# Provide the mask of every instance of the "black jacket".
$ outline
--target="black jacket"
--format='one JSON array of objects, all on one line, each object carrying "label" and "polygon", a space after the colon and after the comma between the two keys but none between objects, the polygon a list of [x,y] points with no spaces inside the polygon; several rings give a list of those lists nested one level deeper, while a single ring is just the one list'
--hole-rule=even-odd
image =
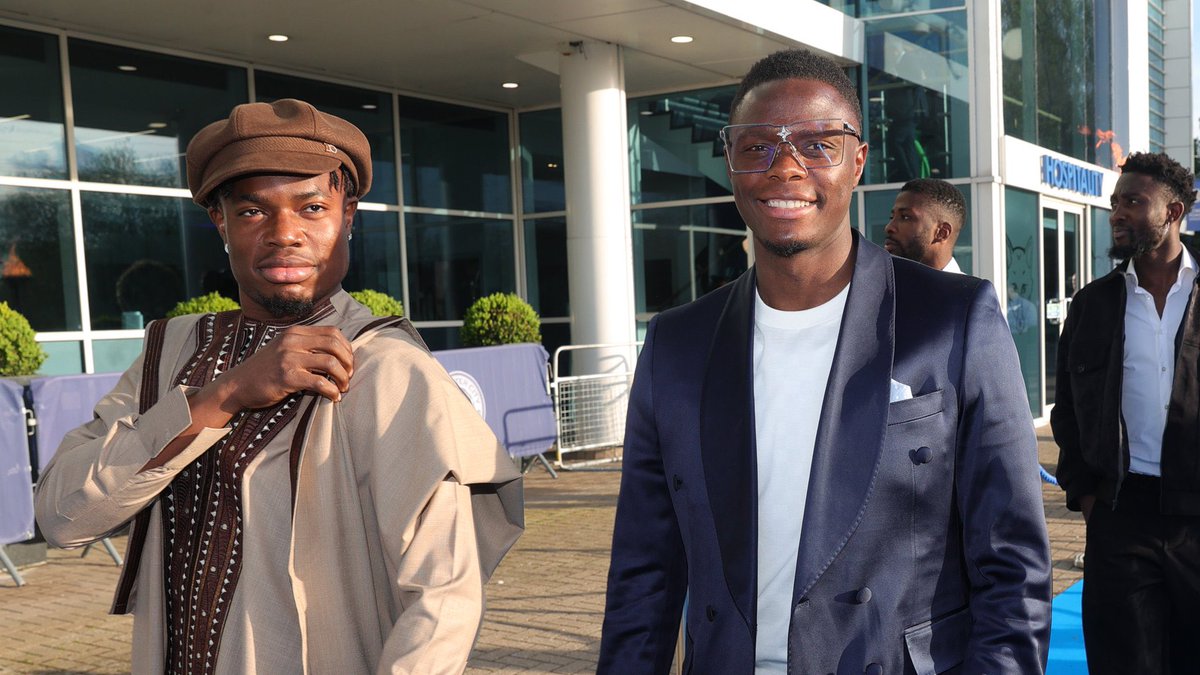
[{"label": "black jacket", "polygon": [[[1057,479],[1067,494],[1067,507],[1072,510],[1080,510],[1079,498],[1090,494],[1110,505],[1116,502],[1130,463],[1121,405],[1126,299],[1125,262],[1112,272],[1084,287],[1074,296],[1059,343],[1056,371],[1055,405],[1051,413],[1051,426],[1060,451]],[[1200,309],[1197,305],[1199,276],[1191,289],[1186,310],[1175,339],[1175,371],[1162,448],[1162,484],[1161,507],[1165,514],[1200,515]]]}]

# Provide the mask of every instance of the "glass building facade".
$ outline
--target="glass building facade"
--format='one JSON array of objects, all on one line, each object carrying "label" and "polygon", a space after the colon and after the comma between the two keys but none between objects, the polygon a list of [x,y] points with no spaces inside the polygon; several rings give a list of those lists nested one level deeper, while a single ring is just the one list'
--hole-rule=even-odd
[{"label": "glass building facade", "polygon": [[[184,171],[185,145],[198,130],[243,102],[297,97],[357,124],[370,139],[376,180],[356,216],[347,289],[375,289],[399,298],[432,349],[457,347],[462,313],[475,298],[497,291],[517,292],[540,314],[547,349],[573,342],[563,111],[555,104],[520,110],[427,98],[406,91],[336,82],[265,65],[120,45],[54,28],[0,25],[0,248],[10,266],[30,273],[2,278],[0,297],[28,316],[49,356],[44,374],[122,370],[137,354],[144,326],[182,299],[215,290],[234,297],[237,289],[209,216],[189,200]],[[870,153],[850,210],[851,224],[879,244],[900,186],[914,178],[945,178],[964,192],[968,216],[953,253],[962,270],[997,280],[1035,417],[1052,404],[1054,346],[1073,291],[1110,270],[1107,194],[1078,194],[1047,183],[1038,170],[1045,157],[1099,173],[1108,182],[1128,150],[1162,148],[1168,131],[1170,61],[1163,1],[1148,2],[1148,140],[1122,138],[1133,102],[1118,102],[1116,60],[1126,58],[1113,14],[1118,3],[1081,0],[1012,0],[993,10],[982,0],[821,0],[854,20],[861,43],[845,49],[846,71],[859,90]],[[718,132],[727,122],[736,84],[628,95],[625,102],[633,320],[639,335],[654,314],[690,301],[738,277],[751,262],[746,230],[734,204]],[[985,110],[978,107],[991,90],[999,95]]]}]

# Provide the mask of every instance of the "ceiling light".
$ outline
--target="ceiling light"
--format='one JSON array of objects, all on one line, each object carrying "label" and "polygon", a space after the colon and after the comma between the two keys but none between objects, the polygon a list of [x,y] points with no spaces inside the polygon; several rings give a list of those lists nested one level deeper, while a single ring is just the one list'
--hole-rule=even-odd
[{"label": "ceiling light", "polygon": [[375,104],[371,103],[361,104],[361,108],[365,110],[375,110],[379,107]]},{"label": "ceiling light", "polygon": [[519,83],[515,82],[504,82],[501,86],[506,89],[515,89],[519,87]]},{"label": "ceiling light", "polygon": [[641,110],[639,114],[643,116],[650,116],[654,114],[654,112],[650,110]]},{"label": "ceiling light", "polygon": [[671,42],[678,44],[685,44],[693,42],[694,37],[685,35],[678,35],[670,38]]},{"label": "ceiling light", "polygon": [[118,70],[125,72],[134,72],[138,70],[137,66],[129,65],[118,65]]},{"label": "ceiling light", "polygon": [[282,34],[272,34],[267,36],[267,39],[274,42],[285,42],[289,40],[289,36]]},{"label": "ceiling light", "polygon": [[163,122],[152,122],[148,124],[148,128],[153,129],[162,129],[168,127],[167,123]]}]

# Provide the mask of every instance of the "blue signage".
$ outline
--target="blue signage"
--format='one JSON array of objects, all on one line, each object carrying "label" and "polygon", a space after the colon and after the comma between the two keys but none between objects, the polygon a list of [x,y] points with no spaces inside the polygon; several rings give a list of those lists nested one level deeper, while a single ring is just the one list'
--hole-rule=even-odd
[{"label": "blue signage", "polygon": [[1103,176],[1100,171],[1088,169],[1084,167],[1064,161],[1048,155],[1043,155],[1041,163],[1041,182],[1050,186],[1083,194],[1096,197],[1101,196]]}]

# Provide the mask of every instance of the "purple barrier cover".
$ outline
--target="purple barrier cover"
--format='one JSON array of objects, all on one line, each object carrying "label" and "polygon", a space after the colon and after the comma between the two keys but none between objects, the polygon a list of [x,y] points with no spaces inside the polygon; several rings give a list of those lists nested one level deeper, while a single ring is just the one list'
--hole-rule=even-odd
[{"label": "purple barrier cover", "polygon": [[34,518],[31,470],[23,402],[23,387],[9,380],[0,379],[0,545],[28,540],[34,535]]},{"label": "purple barrier cover", "polygon": [[37,461],[39,474],[53,456],[66,433],[93,419],[93,410],[97,402],[115,387],[122,373],[101,373],[37,378],[30,383],[34,413],[36,419]]},{"label": "purple barrier cover", "polygon": [[552,402],[546,388],[546,367],[548,355],[544,348],[536,343],[436,351],[432,352],[484,418],[512,457],[532,456],[547,451],[556,440],[557,429]]}]

